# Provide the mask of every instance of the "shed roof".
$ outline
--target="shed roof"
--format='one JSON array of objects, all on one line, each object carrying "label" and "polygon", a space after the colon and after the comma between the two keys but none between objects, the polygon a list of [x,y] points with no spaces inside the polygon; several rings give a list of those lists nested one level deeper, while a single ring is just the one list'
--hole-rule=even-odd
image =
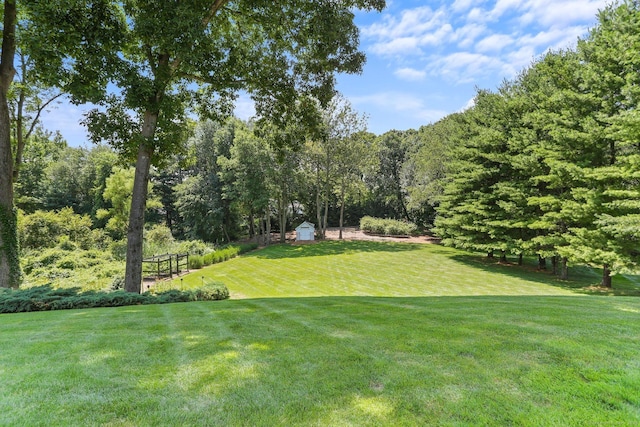
[{"label": "shed roof", "polygon": [[304,222],[300,224],[300,225],[296,227],[296,231],[297,229],[306,228],[315,228],[314,224],[307,222],[309,221],[304,221]]}]

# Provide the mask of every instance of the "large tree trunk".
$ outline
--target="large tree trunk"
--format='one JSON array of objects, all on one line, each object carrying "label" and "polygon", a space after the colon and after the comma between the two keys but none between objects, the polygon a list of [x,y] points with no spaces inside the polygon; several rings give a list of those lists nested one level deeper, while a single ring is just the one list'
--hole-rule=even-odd
[{"label": "large tree trunk", "polygon": [[543,256],[538,255],[538,269],[541,270],[545,270],[547,269],[546,262],[546,258],[542,257]]},{"label": "large tree trunk", "polygon": [[561,258],[561,266],[560,279],[563,280],[568,280],[569,277],[568,272],[568,261],[566,257]]},{"label": "large tree trunk", "polygon": [[143,141],[139,147],[135,170],[135,174],[127,238],[127,250],[125,280],[125,291],[140,293],[142,286],[143,235],[144,227],[144,215],[146,208],[149,174],[153,152],[152,141],[157,123],[158,112],[145,112],[142,131]]},{"label": "large tree trunk", "polygon": [[266,209],[265,222],[266,220],[265,229],[265,245],[269,245],[271,242],[271,218],[270,209],[268,206]]},{"label": "large tree trunk", "polygon": [[317,228],[318,238],[320,239],[324,239],[325,234],[322,225],[322,206],[320,198],[320,191],[318,186],[316,193],[316,210]]},{"label": "large tree trunk", "polygon": [[340,209],[339,230],[339,239],[342,240],[343,238],[343,221],[344,215],[345,193],[345,188],[346,184],[343,179],[340,197],[340,205],[341,203]]},{"label": "large tree trunk", "polygon": [[8,101],[8,93],[15,74],[14,61],[16,42],[15,38],[16,16],[16,1],[5,0],[4,5],[2,51],[0,62],[0,287],[18,287],[21,280],[21,272],[19,262],[19,250],[17,234],[17,222],[13,204],[13,162],[11,144],[11,122]]},{"label": "large tree trunk", "polygon": [[604,264],[603,269],[602,286],[606,288],[612,288],[612,281],[611,272],[608,264]]}]

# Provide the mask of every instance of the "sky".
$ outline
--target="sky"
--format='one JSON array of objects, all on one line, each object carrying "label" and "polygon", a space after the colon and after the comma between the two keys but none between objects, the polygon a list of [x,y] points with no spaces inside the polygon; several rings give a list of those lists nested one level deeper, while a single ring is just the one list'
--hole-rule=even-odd
[{"label": "sky", "polygon": [[[444,1],[387,0],[387,7],[382,13],[357,11],[355,21],[360,30],[361,49],[366,53],[367,61],[360,75],[339,75],[337,88],[351,103],[354,109],[368,118],[368,130],[378,135],[391,130],[417,129],[470,106],[477,88],[494,90],[506,79],[511,79],[547,51],[575,47],[578,37],[583,37],[597,24],[597,12],[611,2],[606,0],[467,0]],[[71,146],[89,146],[86,132],[80,122],[87,107],[76,106],[63,102],[45,114],[42,125],[50,131],[59,130]],[[236,105],[236,116],[247,120],[255,112],[248,96],[242,94]]]}]

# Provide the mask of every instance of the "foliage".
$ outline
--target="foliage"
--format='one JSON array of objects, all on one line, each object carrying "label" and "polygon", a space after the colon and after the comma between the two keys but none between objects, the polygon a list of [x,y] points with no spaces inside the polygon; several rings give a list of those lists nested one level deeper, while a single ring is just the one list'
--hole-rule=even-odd
[{"label": "foliage", "polygon": [[72,309],[81,309],[99,307],[113,307],[146,304],[161,304],[177,302],[204,301],[210,301],[228,299],[229,293],[225,286],[221,284],[208,284],[203,287],[185,291],[173,290],[157,293],[136,294],[122,291],[105,292],[95,291],[80,291],[80,288],[53,288],[47,285],[18,290],[9,290],[0,292],[0,313],[10,313]]},{"label": "foliage", "polygon": [[248,252],[257,248],[259,244],[255,243],[247,243],[243,244],[225,246],[203,255],[189,256],[189,268],[197,269],[206,266],[226,261],[244,253]]},{"label": "foliage", "polygon": [[62,238],[57,247],[26,251],[22,258],[22,267],[25,273],[24,287],[29,287],[50,284],[59,287],[79,286],[87,290],[96,290],[108,288],[112,282],[114,277],[123,274],[123,263],[109,251],[95,249],[87,250],[79,248],[67,238]]},{"label": "foliage", "polygon": [[156,224],[146,230],[144,235],[145,239],[144,252],[146,257],[166,253],[172,253],[175,245],[175,241],[170,229],[163,225],[158,225]]},{"label": "foliage", "polygon": [[66,239],[76,244],[81,248],[87,250],[94,247],[104,245],[106,236],[99,230],[92,230],[92,221],[87,215],[79,215],[74,213],[72,208],[68,207],[57,211],[43,211],[39,210],[31,214],[21,215],[18,226],[21,247],[25,249],[41,249],[55,247],[62,239]]},{"label": "foliage", "polygon": [[415,234],[417,231],[417,225],[403,221],[388,219],[375,218],[367,216],[360,219],[360,229],[368,233],[384,235],[401,236],[409,236]]},{"label": "foliage", "polygon": [[[132,193],[133,193],[134,176],[135,170],[132,168],[125,169],[114,165],[111,175],[106,180],[103,195],[104,200],[110,204],[110,207],[97,210],[96,215],[97,219],[102,220],[107,220],[105,229],[114,240],[122,239],[126,234],[129,220]],[[158,199],[151,196],[148,201],[147,208],[152,209],[162,207]],[[153,187],[150,183],[149,188],[149,193],[153,192]]]}]

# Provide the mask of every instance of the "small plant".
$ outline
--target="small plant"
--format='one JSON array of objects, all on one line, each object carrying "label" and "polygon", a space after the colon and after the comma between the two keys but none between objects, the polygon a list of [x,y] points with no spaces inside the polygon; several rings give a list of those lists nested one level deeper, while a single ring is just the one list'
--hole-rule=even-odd
[{"label": "small plant", "polygon": [[198,255],[190,255],[189,258],[188,265],[189,269],[198,269],[202,268],[204,264],[203,257],[204,256]]}]

